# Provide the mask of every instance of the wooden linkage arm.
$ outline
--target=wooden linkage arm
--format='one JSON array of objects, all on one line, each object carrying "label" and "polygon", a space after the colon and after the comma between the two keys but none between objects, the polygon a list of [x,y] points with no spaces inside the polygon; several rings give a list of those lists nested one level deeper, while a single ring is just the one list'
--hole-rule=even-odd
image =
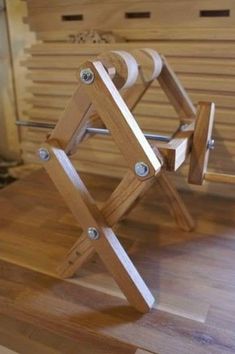
[{"label": "wooden linkage arm", "polygon": [[149,175],[138,178],[144,179],[149,178],[157,174],[160,170],[161,164],[145,137],[123,99],[116,88],[103,66],[101,62],[88,62],[84,64],[84,68],[88,68],[95,74],[95,81],[90,85],[85,85],[84,88],[94,104],[98,113],[111,133],[113,138],[127,162],[131,170],[135,169],[135,165],[139,160],[149,166]]},{"label": "wooden linkage arm", "polygon": [[188,178],[188,182],[193,184],[197,184],[202,185],[207,168],[209,156],[211,138],[215,113],[215,104],[208,102],[199,102],[197,112],[197,118],[195,123],[195,127],[193,137],[192,148],[190,160],[190,165]]},{"label": "wooden linkage arm", "polygon": [[182,121],[188,120],[196,117],[196,110],[190,98],[173,71],[164,56],[162,56],[163,66],[160,76],[158,77],[158,81],[163,90],[166,94],[171,104],[172,104],[179,116]]}]

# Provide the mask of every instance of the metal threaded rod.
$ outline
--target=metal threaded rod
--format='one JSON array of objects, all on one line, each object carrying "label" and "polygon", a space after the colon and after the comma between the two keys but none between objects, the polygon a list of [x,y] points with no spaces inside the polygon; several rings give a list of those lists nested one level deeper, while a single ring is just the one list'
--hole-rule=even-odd
[{"label": "metal threaded rod", "polygon": [[[19,126],[30,127],[40,128],[49,129],[54,129],[56,125],[57,124],[43,122],[25,121],[21,120],[17,120],[15,124]],[[150,133],[144,132],[144,136],[149,140],[153,140],[165,142],[169,142],[171,140],[171,136],[168,136]],[[108,129],[89,127],[91,128],[86,128],[86,133],[92,134],[105,135],[110,135],[110,131]]]}]

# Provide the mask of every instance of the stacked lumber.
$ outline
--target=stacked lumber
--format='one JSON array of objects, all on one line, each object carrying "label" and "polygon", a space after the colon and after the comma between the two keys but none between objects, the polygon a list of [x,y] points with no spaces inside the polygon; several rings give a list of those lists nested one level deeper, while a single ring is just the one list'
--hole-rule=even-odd
[{"label": "stacked lumber", "polygon": [[[213,101],[216,105],[216,117],[213,135],[216,140],[216,149],[211,154],[209,166],[211,171],[234,174],[235,150],[235,102],[234,98],[235,88],[235,31],[233,27],[235,19],[235,3],[231,0],[222,1],[213,0],[144,1],[96,1],[82,0],[78,1],[66,0],[37,1],[27,0],[28,16],[26,20],[39,40],[27,50],[27,58],[23,63],[28,69],[28,77],[32,83],[28,88],[26,101],[29,108],[23,113],[27,119],[35,121],[57,122],[69,98],[76,87],[78,80],[77,72],[79,65],[88,59],[96,57],[100,53],[111,50],[129,50],[137,48],[150,47],[165,55],[195,104],[199,100]],[[96,136],[81,144],[76,155],[76,164],[83,171],[114,176],[122,176],[125,169],[125,162],[110,137]],[[164,134],[172,134],[177,126],[177,116],[159,85],[154,83],[134,112],[136,118],[143,130]],[[36,159],[35,151],[47,134],[45,129],[21,128],[23,157],[26,162],[34,163]],[[229,186],[223,186],[222,193],[230,195]],[[185,165],[179,173],[184,176],[188,173]],[[212,192],[218,191],[217,187],[209,186]],[[180,176],[179,180],[182,185],[182,180]]]}]

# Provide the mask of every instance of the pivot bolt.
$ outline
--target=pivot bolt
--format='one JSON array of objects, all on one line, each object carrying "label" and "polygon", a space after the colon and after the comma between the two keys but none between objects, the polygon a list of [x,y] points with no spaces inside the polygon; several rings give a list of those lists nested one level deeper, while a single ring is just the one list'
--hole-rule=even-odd
[{"label": "pivot bolt", "polygon": [[186,129],[188,126],[188,124],[186,123],[184,123],[180,125],[180,130],[182,131],[186,130]]},{"label": "pivot bolt", "polygon": [[209,150],[213,150],[215,147],[215,140],[214,139],[210,139],[208,142],[207,147]]},{"label": "pivot bolt", "polygon": [[149,168],[147,164],[143,162],[137,162],[135,165],[135,171],[136,175],[141,176],[139,177],[144,177],[148,175],[149,173]]},{"label": "pivot bolt", "polygon": [[87,68],[82,70],[81,70],[80,74],[80,78],[83,83],[87,84],[91,84],[94,80],[94,75],[93,71],[89,68]]},{"label": "pivot bolt", "polygon": [[99,237],[99,232],[96,228],[92,227],[89,227],[87,231],[88,237],[92,240],[97,240]]},{"label": "pivot bolt", "polygon": [[48,161],[50,159],[50,155],[49,151],[45,148],[40,148],[38,151],[38,155],[41,160]]}]

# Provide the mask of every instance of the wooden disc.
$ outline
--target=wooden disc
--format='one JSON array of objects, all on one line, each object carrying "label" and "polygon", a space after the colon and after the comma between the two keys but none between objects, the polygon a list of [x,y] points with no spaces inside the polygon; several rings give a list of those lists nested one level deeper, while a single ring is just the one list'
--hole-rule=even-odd
[{"label": "wooden disc", "polygon": [[135,58],[137,62],[139,67],[139,71],[140,79],[145,82],[148,82],[153,80],[158,77],[161,72],[162,68],[162,61],[160,56],[155,50],[147,48],[142,48],[144,49],[137,49],[132,51],[131,53]]},{"label": "wooden disc", "polygon": [[102,63],[108,70],[115,68],[115,72],[113,80],[114,83],[117,88],[120,89],[131,87],[136,81],[138,76],[138,65],[134,57],[130,53],[123,51],[111,51],[100,55],[98,58]]}]

